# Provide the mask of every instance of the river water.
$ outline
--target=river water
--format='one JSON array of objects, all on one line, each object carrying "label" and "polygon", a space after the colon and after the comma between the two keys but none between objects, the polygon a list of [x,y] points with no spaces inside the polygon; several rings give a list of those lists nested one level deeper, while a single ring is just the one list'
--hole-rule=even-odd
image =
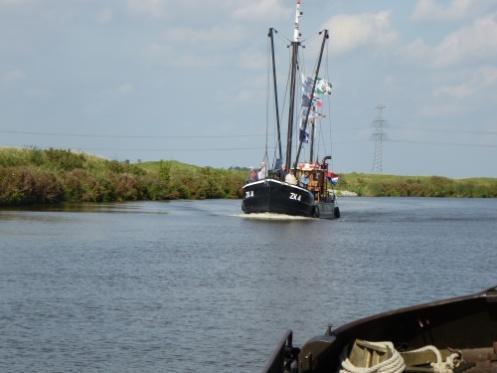
[{"label": "river water", "polygon": [[0,210],[0,372],[259,372],[283,332],[291,327],[297,344],[324,331],[328,324],[338,325],[373,313],[441,298],[476,292],[497,284],[497,199],[349,198],[341,198],[342,219],[332,221],[303,219],[248,219],[240,214],[240,201],[216,200],[206,201],[148,202],[69,206],[48,210]]}]

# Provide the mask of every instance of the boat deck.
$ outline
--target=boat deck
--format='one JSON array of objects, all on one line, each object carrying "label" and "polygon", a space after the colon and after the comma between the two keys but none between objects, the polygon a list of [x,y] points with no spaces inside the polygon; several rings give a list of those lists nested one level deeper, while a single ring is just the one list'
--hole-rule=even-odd
[{"label": "boat deck", "polygon": [[[460,369],[459,371],[463,371],[468,373],[493,372],[497,372],[497,355],[493,347],[483,348],[465,349],[461,350],[463,358],[466,363],[466,369]],[[475,364],[472,368],[468,363],[472,365]]]}]

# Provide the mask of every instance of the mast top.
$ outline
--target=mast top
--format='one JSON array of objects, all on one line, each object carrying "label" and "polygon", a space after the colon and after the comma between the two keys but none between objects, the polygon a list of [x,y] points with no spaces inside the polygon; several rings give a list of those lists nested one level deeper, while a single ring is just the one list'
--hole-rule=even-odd
[{"label": "mast top", "polygon": [[301,5],[301,0],[296,0],[296,9],[294,27],[293,42],[298,43],[300,42],[301,33],[300,32],[300,19],[303,14],[300,9]]}]

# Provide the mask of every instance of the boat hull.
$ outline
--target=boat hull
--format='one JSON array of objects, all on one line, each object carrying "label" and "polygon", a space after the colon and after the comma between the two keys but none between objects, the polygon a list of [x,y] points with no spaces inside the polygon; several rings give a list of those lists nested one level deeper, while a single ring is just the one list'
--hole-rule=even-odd
[{"label": "boat hull", "polygon": [[329,201],[315,202],[313,193],[303,188],[276,180],[272,179],[266,179],[255,182],[246,184],[243,188],[244,192],[244,197],[242,203],[242,209],[246,214],[255,213],[273,213],[307,217],[335,218],[339,215],[335,199],[330,199]]},{"label": "boat hull", "polygon": [[292,346],[292,332],[288,331],[263,371],[267,373],[282,373],[287,372],[285,367],[293,363],[298,365],[298,373],[306,373],[334,372],[339,370],[343,354],[357,339],[372,341],[391,341],[396,347],[406,351],[420,348],[427,345],[434,345],[440,350],[460,350],[464,359],[475,366],[471,372],[497,372],[497,286],[483,292],[467,296],[434,302],[387,312],[355,321],[332,330],[330,329],[323,335],[312,338],[299,349]]}]

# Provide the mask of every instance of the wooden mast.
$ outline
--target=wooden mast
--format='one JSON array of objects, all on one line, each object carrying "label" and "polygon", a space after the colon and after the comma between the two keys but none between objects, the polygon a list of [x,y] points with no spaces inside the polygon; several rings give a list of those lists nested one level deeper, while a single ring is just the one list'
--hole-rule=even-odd
[{"label": "wooden mast", "polygon": [[300,18],[302,15],[300,8],[301,2],[300,0],[296,0],[296,8],[293,39],[291,43],[292,51],[290,84],[289,107],[288,125],[287,134],[286,159],[285,161],[286,169],[289,170],[291,166],[292,152],[292,143],[294,119],[295,101],[296,74],[297,70],[298,56],[298,49],[300,45]]},{"label": "wooden mast", "polygon": [[[318,62],[312,87],[310,101],[310,105],[306,113],[303,128],[304,133],[306,131],[313,100],[319,72],[323,54],[326,41],[329,37],[328,30],[325,29],[324,31],[320,32],[320,34],[324,33],[320,51]],[[299,140],[299,144],[294,166],[295,169],[297,166],[303,142]],[[312,162],[312,158],[310,161]]]},{"label": "wooden mast", "polygon": [[272,63],[273,81],[275,105],[276,114],[277,130],[278,154],[278,159],[281,166],[282,154],[281,134],[280,123],[279,109],[278,96],[277,87],[276,66],[275,62],[274,41],[274,33],[278,31],[271,27],[269,30],[268,37],[270,38],[271,48]]}]

